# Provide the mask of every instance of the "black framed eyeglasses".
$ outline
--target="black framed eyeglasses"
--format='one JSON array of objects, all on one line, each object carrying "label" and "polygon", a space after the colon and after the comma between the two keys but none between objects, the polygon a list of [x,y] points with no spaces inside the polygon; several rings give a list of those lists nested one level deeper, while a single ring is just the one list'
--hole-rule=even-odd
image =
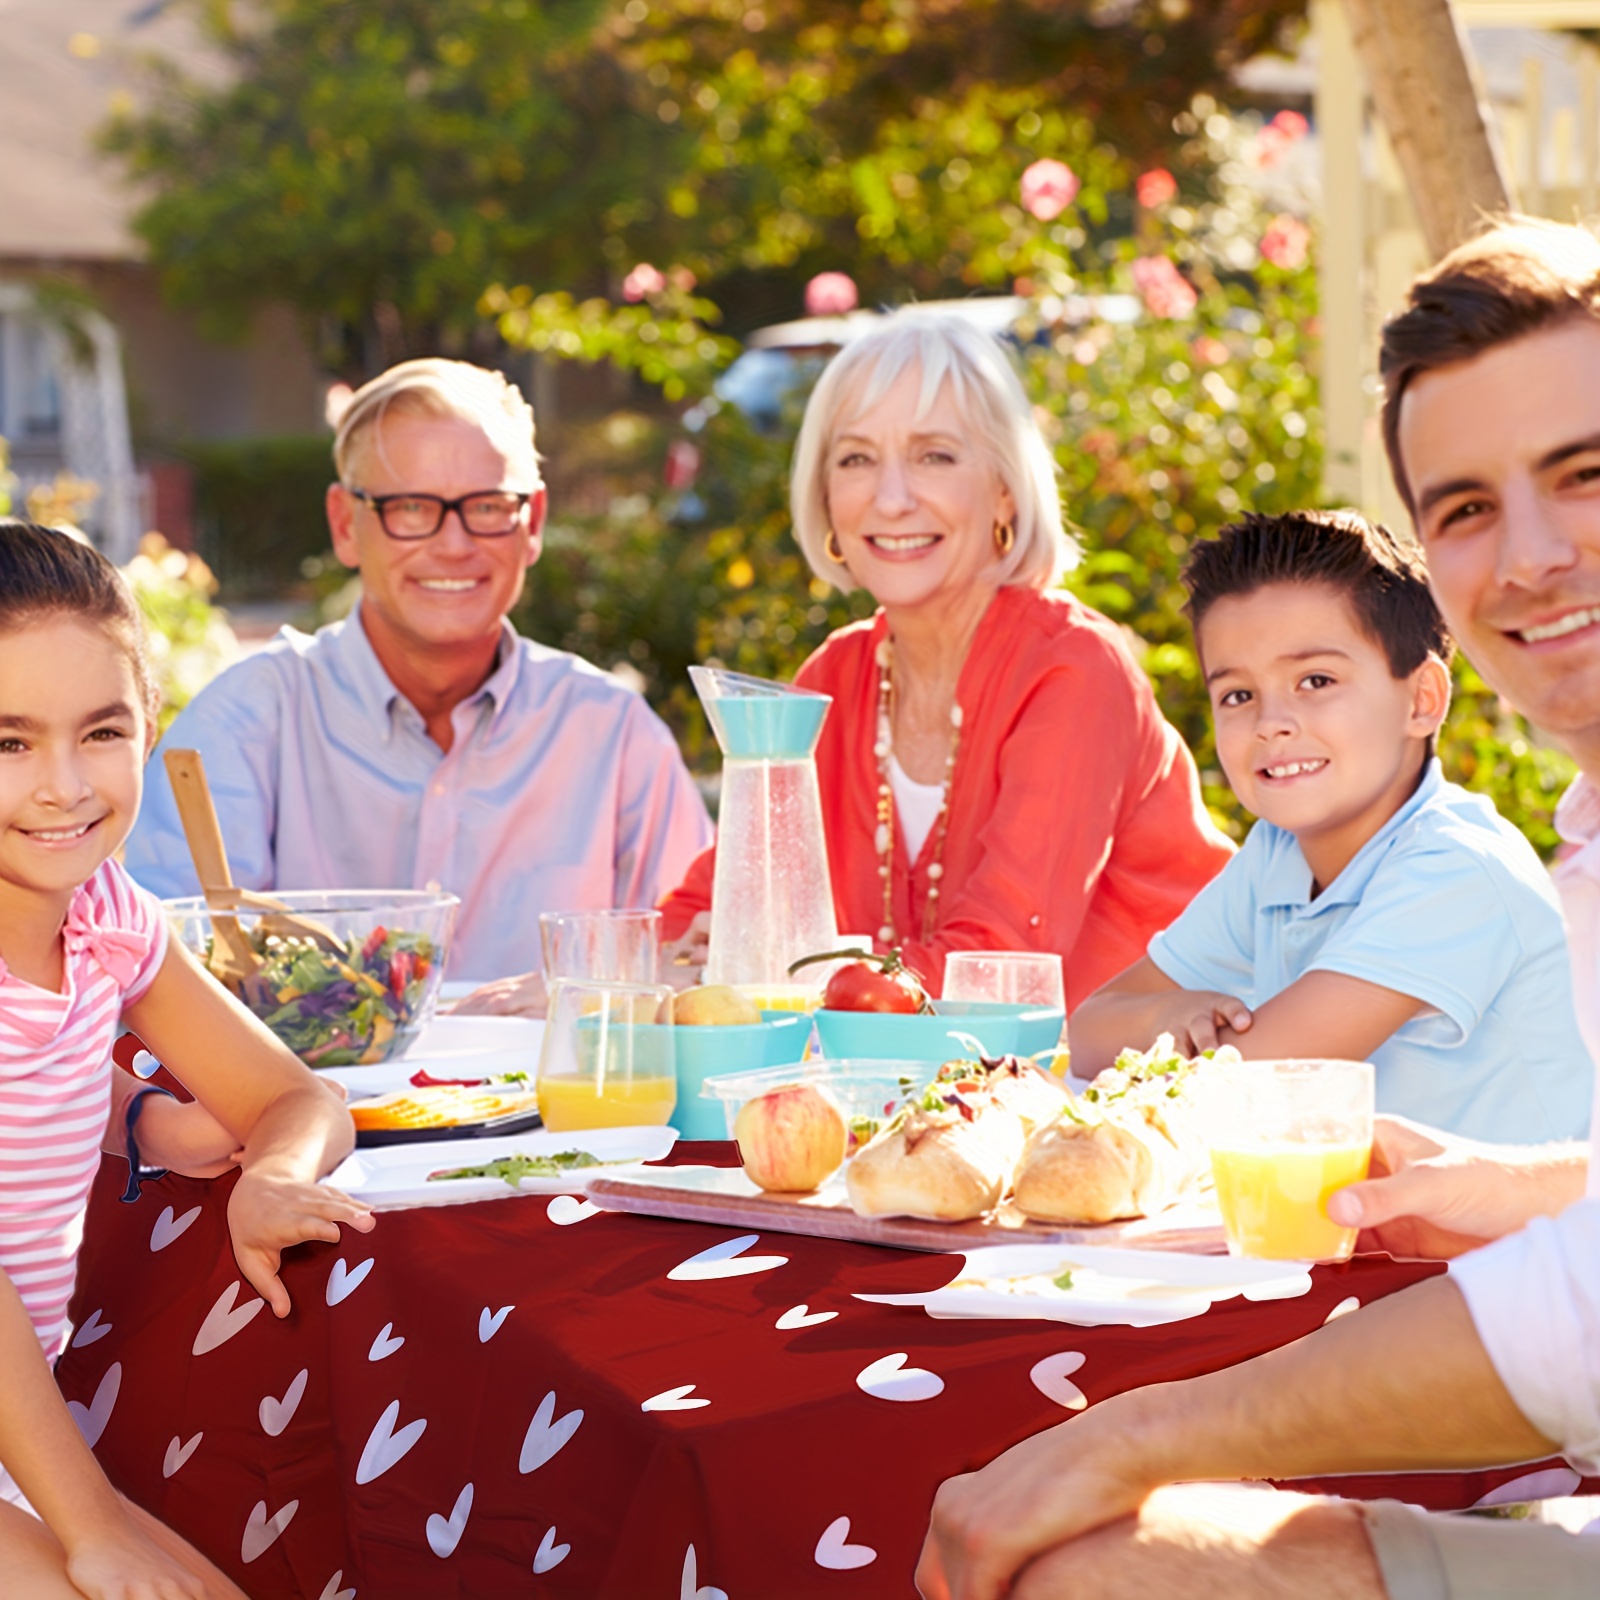
[{"label": "black framed eyeglasses", "polygon": [[373,508],[387,536],[399,540],[422,540],[437,534],[449,512],[455,511],[469,536],[486,539],[510,536],[521,525],[524,510],[533,498],[533,493],[501,490],[478,491],[453,499],[424,494],[401,493],[381,495],[346,486],[346,493]]}]

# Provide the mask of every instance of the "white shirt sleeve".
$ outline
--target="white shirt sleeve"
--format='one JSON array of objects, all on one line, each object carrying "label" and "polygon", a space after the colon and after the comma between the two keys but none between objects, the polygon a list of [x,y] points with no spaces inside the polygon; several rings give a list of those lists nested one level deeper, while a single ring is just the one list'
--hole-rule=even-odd
[{"label": "white shirt sleeve", "polygon": [[1520,1411],[1545,1435],[1558,1443],[1572,1466],[1589,1475],[1600,1471],[1600,1200],[1588,1199],[1571,1206],[1557,1218],[1536,1218],[1526,1229],[1452,1262],[1450,1275],[1466,1300],[1478,1333],[1497,1372]]}]

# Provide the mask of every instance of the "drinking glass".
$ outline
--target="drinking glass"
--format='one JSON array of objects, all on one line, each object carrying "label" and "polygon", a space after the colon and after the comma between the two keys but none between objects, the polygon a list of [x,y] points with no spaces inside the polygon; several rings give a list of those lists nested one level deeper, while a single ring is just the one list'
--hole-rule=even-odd
[{"label": "drinking glass", "polygon": [[949,1000],[996,1002],[1065,1010],[1063,964],[1059,952],[959,951],[946,955],[943,998]]},{"label": "drinking glass", "polygon": [[658,983],[662,914],[655,910],[599,910],[572,912],[549,912],[540,914],[540,935],[546,981],[569,979],[628,984],[651,985]]},{"label": "drinking glass", "polygon": [[1269,1259],[1343,1262],[1353,1253],[1357,1232],[1329,1220],[1325,1205],[1332,1192],[1366,1177],[1372,1148],[1374,1104],[1374,1068],[1369,1062],[1305,1059],[1213,1063],[1203,1098],[1203,1113],[1218,1203],[1231,1254]]},{"label": "drinking glass", "polygon": [[677,1094],[671,986],[654,984],[624,984],[558,979],[552,983],[536,1083],[539,1109],[546,1128],[559,1132],[609,1127],[665,1124],[674,1110]]}]

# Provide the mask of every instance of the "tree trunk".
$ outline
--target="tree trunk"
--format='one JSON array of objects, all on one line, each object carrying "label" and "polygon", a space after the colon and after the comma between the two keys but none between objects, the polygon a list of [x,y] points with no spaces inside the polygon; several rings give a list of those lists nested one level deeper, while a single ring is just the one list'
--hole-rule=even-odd
[{"label": "tree trunk", "polygon": [[1437,259],[1477,230],[1485,216],[1511,209],[1516,203],[1486,109],[1479,104],[1468,66],[1467,47],[1448,0],[1343,0],[1350,22],[1354,45],[1405,179],[1430,252]]}]

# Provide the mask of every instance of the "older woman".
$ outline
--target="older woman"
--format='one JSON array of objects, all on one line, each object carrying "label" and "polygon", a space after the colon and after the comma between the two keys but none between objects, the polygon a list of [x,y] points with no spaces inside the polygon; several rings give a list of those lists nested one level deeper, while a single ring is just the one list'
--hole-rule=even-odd
[{"label": "older woman", "polygon": [[[880,605],[873,619],[835,632],[802,667],[795,682],[834,697],[816,754],[839,927],[896,947],[936,987],[952,949],[1054,950],[1064,956],[1069,1006],[1135,959],[1226,861],[1231,848],[1205,817],[1192,761],[1111,622],[1053,586],[1076,550],[1064,534],[1052,460],[1019,382],[997,342],[956,317],[911,311],[898,314],[836,356],[813,391],[796,446],[791,492],[796,535],[815,573],[844,591],[864,586]],[[663,904],[667,937],[680,938],[710,902],[713,856],[708,850]]]}]

